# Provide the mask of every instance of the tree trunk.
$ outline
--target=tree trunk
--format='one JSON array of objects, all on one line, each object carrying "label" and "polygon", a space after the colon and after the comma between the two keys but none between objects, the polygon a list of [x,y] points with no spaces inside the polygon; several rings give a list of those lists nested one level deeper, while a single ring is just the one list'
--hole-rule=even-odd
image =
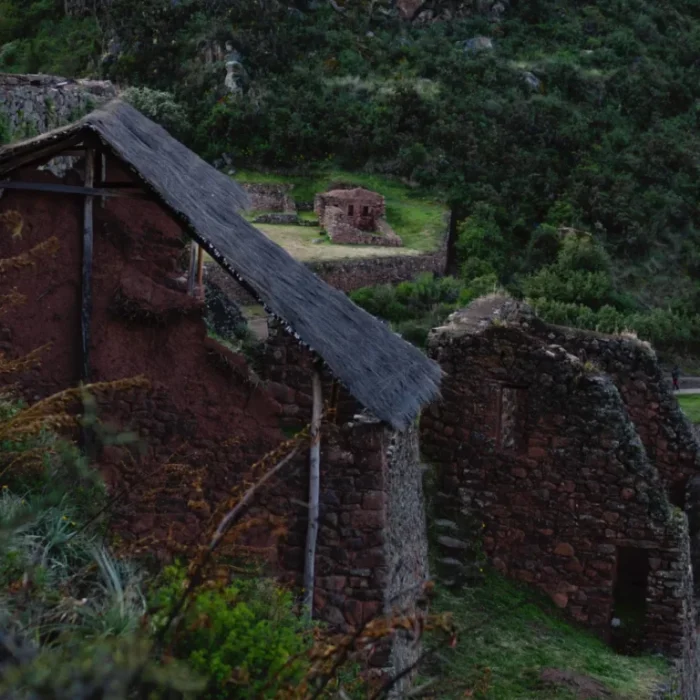
[{"label": "tree trunk", "polygon": [[304,578],[304,595],[303,606],[307,615],[311,618],[313,614],[314,580],[315,576],[315,557],[319,525],[320,460],[321,427],[322,407],[322,387],[320,374],[318,370],[314,370],[312,381],[313,404],[312,413],[309,482],[308,526],[307,533]]},{"label": "tree trunk", "polygon": [[457,275],[459,271],[459,267],[457,257],[456,243],[458,233],[457,229],[458,223],[463,216],[461,211],[456,206],[452,206],[450,211],[449,230],[447,244],[446,265],[445,274],[450,275]]}]

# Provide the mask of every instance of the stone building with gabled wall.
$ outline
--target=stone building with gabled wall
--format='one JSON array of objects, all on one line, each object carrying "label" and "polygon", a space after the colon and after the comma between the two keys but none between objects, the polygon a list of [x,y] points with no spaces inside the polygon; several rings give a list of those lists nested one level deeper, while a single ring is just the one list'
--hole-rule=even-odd
[{"label": "stone building with gabled wall", "polygon": [[383,196],[364,188],[335,189],[315,195],[314,210],[318,217],[321,227],[325,229],[333,242],[339,243],[393,246],[402,246],[402,240],[385,221],[385,201]]},{"label": "stone building with gabled wall", "polygon": [[[166,556],[196,553],[210,538],[232,497],[290,449],[283,422],[290,417],[311,431],[299,431],[287,468],[250,506],[251,523],[244,545],[264,556],[271,571],[296,581],[309,570],[315,615],[347,631],[357,630],[376,614],[416,610],[428,573],[416,421],[421,408],[437,395],[441,374],[436,364],[325,282],[253,227],[238,212],[248,204],[245,192],[129,105],[115,100],[74,123],[0,149],[0,258],[29,260],[45,249],[41,263],[4,270],[0,291],[14,290],[27,301],[2,316],[0,351],[15,359],[51,345],[49,359],[0,383],[17,383],[29,403],[78,384],[144,378],[126,390],[104,389],[95,400],[100,424],[135,437],[132,445],[94,444],[93,462],[120,498],[112,521],[127,547]],[[265,378],[255,373],[245,357],[207,336],[197,263],[205,251],[281,325],[283,340],[273,351],[274,362]],[[398,674],[420,655],[418,646],[396,642],[369,662]],[[318,514],[309,516],[311,449],[320,453]],[[324,378],[325,389],[311,398],[304,388],[312,376]],[[44,167],[69,153],[72,164],[59,175]],[[310,525],[319,527],[314,556],[307,556]],[[413,538],[403,538],[402,527],[411,522]]]},{"label": "stone building with gabled wall", "polygon": [[631,338],[609,336],[549,326],[538,319],[526,305],[494,295],[477,301],[431,333],[428,352],[446,372],[441,399],[423,414],[421,432],[424,455],[437,466],[443,515],[468,515],[483,522],[483,547],[493,566],[506,575],[541,589],[572,619],[589,628],[624,652],[655,651],[677,660],[683,698],[698,698],[696,570],[698,545],[697,496],[700,473],[698,447],[649,346]]}]

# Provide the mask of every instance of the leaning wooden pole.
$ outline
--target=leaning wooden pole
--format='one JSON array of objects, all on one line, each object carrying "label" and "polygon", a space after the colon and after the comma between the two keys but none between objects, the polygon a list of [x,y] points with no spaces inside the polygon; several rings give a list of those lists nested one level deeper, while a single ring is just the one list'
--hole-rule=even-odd
[{"label": "leaning wooden pole", "polygon": [[[92,274],[93,252],[93,214],[94,196],[87,195],[84,201],[83,241],[82,250],[81,301],[81,380],[85,383],[90,382],[90,328],[92,308]],[[90,188],[94,187],[95,165],[95,152],[91,149],[87,149],[85,157],[85,187]]]},{"label": "leaning wooden pole", "polygon": [[[94,197],[86,194],[84,203],[81,283],[81,307],[80,316],[81,338],[81,360],[80,377],[82,385],[90,382],[90,349],[92,302],[93,233],[93,219]],[[82,445],[85,452],[88,456],[92,456],[93,450],[92,432],[89,427],[93,417],[88,414],[91,409],[91,404],[88,396],[84,397],[83,416],[84,422],[81,431]],[[90,188],[94,187],[95,173],[95,150],[87,149],[85,155],[85,187]]]},{"label": "leaning wooden pole", "polygon": [[321,428],[322,408],[322,386],[320,372],[315,368],[312,378],[312,392],[313,398],[312,417],[310,433],[311,438],[309,480],[308,526],[307,530],[304,577],[304,594],[303,605],[305,612],[311,618],[313,614],[314,580],[315,576],[315,558],[319,526],[320,461]]}]

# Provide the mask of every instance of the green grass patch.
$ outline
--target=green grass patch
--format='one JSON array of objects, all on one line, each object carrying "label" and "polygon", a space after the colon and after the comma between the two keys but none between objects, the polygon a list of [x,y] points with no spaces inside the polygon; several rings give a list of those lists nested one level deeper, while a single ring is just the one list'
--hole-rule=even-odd
[{"label": "green grass patch", "polygon": [[557,668],[587,675],[605,684],[619,700],[644,700],[650,697],[668,672],[668,664],[658,657],[622,657],[593,635],[565,621],[548,599],[513,583],[494,573],[489,573],[483,586],[463,590],[456,595],[440,590],[433,608],[434,612],[451,612],[460,633],[456,647],[443,650],[430,672],[441,679],[435,696],[444,700],[468,697],[464,691],[474,692],[470,697],[493,700],[558,700],[573,697],[570,690],[546,685],[539,680],[543,668]]},{"label": "green grass patch", "polygon": [[695,424],[700,424],[700,394],[690,394],[684,395],[682,394],[677,396],[678,402],[681,408],[691,422]]},{"label": "green grass patch", "polygon": [[378,192],[384,196],[386,201],[386,214],[388,222],[402,239],[405,247],[423,252],[435,251],[439,246],[446,231],[445,214],[445,207],[423,191],[412,188],[396,180],[376,175],[354,173],[338,170],[323,171],[305,176],[291,176],[242,170],[236,173],[235,177],[237,181],[244,183],[278,184],[287,183],[294,185],[293,195],[297,201],[312,201],[316,194],[327,190],[331,184],[339,182],[360,186]]}]

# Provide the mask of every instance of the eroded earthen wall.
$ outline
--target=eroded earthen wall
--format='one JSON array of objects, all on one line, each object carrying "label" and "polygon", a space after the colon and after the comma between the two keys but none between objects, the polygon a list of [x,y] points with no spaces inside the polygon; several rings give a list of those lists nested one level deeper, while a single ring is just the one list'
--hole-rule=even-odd
[{"label": "eroded earthen wall", "polygon": [[660,473],[648,458],[614,382],[562,349],[504,321],[476,323],[468,309],[462,321],[435,331],[430,342],[430,353],[448,374],[443,383],[443,400],[427,410],[422,422],[423,451],[438,466],[442,492],[455,495],[451,507],[484,518],[484,547],[494,565],[507,575],[532,584],[547,592],[571,617],[610,639],[615,629],[610,625],[622,601],[616,597],[620,558],[632,554],[647,562],[644,620],[639,633],[642,645],[680,658],[685,652],[694,613],[687,524],[684,515],[670,506]]},{"label": "eroded earthen wall", "polygon": [[[279,405],[250,372],[245,360],[207,337],[200,302],[184,293],[183,278],[188,244],[180,229],[157,204],[116,198],[103,206],[95,202],[94,264],[90,362],[91,381],[106,382],[145,376],[151,387],[110,392],[98,404],[97,416],[106,424],[108,441],[119,434],[134,433],[131,445],[108,445],[96,456],[113,488],[129,492],[115,520],[126,542],[172,551],[173,547],[194,545],[206,534],[209,517],[235,484],[240,483],[254,462],[285,439],[279,427]],[[0,200],[0,257],[16,256],[56,235],[58,246],[56,254],[39,258],[35,266],[11,270],[3,276],[3,289],[16,288],[27,300],[2,318],[3,350],[17,357],[49,343],[36,368],[4,381],[18,381],[30,402],[78,383],[80,357],[79,328],[82,215],[82,198],[7,191]],[[28,171],[19,175],[24,180],[54,181],[51,174]],[[66,181],[79,185],[79,176],[72,172]],[[112,181],[122,173],[110,171]]]}]

